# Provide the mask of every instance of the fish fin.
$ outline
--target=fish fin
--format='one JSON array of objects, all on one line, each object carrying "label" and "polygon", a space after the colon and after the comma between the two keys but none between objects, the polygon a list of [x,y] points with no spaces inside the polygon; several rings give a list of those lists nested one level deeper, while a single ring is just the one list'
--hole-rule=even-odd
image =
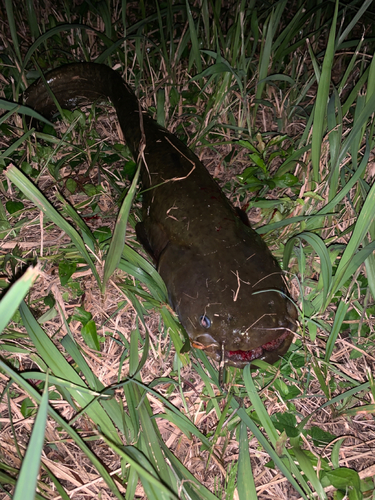
[{"label": "fish fin", "polygon": [[161,254],[169,242],[169,238],[162,225],[154,221],[152,221],[150,217],[146,217],[143,221],[139,222],[136,226],[136,231],[137,237],[140,242],[149,254],[153,259],[155,263],[158,263]]}]

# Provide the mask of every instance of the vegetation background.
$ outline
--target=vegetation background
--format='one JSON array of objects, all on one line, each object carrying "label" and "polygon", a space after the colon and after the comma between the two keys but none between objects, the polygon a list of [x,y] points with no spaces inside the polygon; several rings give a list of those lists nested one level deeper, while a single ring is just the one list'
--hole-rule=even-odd
[{"label": "vegetation background", "polygon": [[[128,2],[124,0],[77,1],[7,0],[0,5],[0,77],[2,114],[0,118],[0,285],[3,291],[0,307],[0,498],[150,498],[296,499],[301,498],[375,498],[374,354],[375,236],[374,139],[375,81],[374,45],[375,11],[372,0],[350,2],[210,0]],[[195,150],[236,206],[246,210],[254,227],[262,234],[287,273],[291,294],[298,306],[300,327],[290,351],[275,367],[258,362],[242,370],[226,369],[226,392],[219,386],[217,366],[200,351],[180,352],[185,340],[180,324],[167,304],[165,286],[135,239],[134,226],[139,217],[140,192],[136,192],[135,165],[123,140],[111,105],[99,102],[86,109],[63,112],[63,120],[35,129],[26,118],[36,114],[19,104],[22,92],[37,77],[52,68],[73,61],[103,62],[120,72],[155,118]],[[113,251],[122,253],[117,270],[111,266]]]}]

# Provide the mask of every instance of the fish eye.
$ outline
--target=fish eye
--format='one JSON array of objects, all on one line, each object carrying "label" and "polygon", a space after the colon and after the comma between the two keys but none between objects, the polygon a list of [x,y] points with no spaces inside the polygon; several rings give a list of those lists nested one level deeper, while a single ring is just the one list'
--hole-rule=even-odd
[{"label": "fish eye", "polygon": [[211,320],[205,315],[204,315],[200,317],[199,322],[202,327],[206,328],[210,328],[211,324]]}]

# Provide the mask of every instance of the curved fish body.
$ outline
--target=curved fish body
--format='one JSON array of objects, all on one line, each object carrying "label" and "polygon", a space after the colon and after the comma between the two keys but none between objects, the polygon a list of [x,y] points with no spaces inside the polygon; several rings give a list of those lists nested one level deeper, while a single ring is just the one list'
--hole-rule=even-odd
[{"label": "curved fish body", "polygon": [[[143,198],[143,221],[137,225],[137,236],[154,259],[167,288],[170,303],[187,332],[193,347],[204,349],[209,356],[230,365],[242,367],[254,359],[261,359],[273,363],[288,350],[296,327],[296,309],[287,294],[281,270],[263,240],[238,214],[196,155],[175,136],[160,126],[145,112],[141,111],[136,96],[119,74],[106,66],[92,63],[77,63],[61,67],[46,74],[46,81],[62,108],[71,109],[104,97],[109,98],[115,107],[125,139],[135,159],[138,157],[143,129],[145,141],[142,183],[145,190]],[[42,80],[38,80],[25,91],[25,103],[49,119],[57,109]]]}]

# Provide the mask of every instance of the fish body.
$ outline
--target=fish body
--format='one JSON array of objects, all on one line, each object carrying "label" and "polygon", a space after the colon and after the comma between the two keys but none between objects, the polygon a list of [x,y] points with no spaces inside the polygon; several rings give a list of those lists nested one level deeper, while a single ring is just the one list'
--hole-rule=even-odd
[{"label": "fish body", "polygon": [[[144,159],[141,175],[143,187],[143,220],[136,228],[138,238],[153,258],[168,290],[169,301],[187,332],[193,347],[204,349],[209,356],[230,365],[242,367],[254,359],[263,359],[272,363],[286,352],[292,340],[296,325],[297,311],[287,294],[281,269],[261,237],[238,214],[204,166],[193,152],[174,135],[159,125],[145,112],[141,110],[136,96],[120,75],[105,65],[90,63],[79,63],[63,66],[51,71],[45,77],[49,87],[63,109],[72,109],[104,97],[109,98],[115,107],[125,139],[136,160],[142,143]],[[42,80],[38,80],[25,91],[25,103],[49,119],[55,113],[56,107]]]}]

